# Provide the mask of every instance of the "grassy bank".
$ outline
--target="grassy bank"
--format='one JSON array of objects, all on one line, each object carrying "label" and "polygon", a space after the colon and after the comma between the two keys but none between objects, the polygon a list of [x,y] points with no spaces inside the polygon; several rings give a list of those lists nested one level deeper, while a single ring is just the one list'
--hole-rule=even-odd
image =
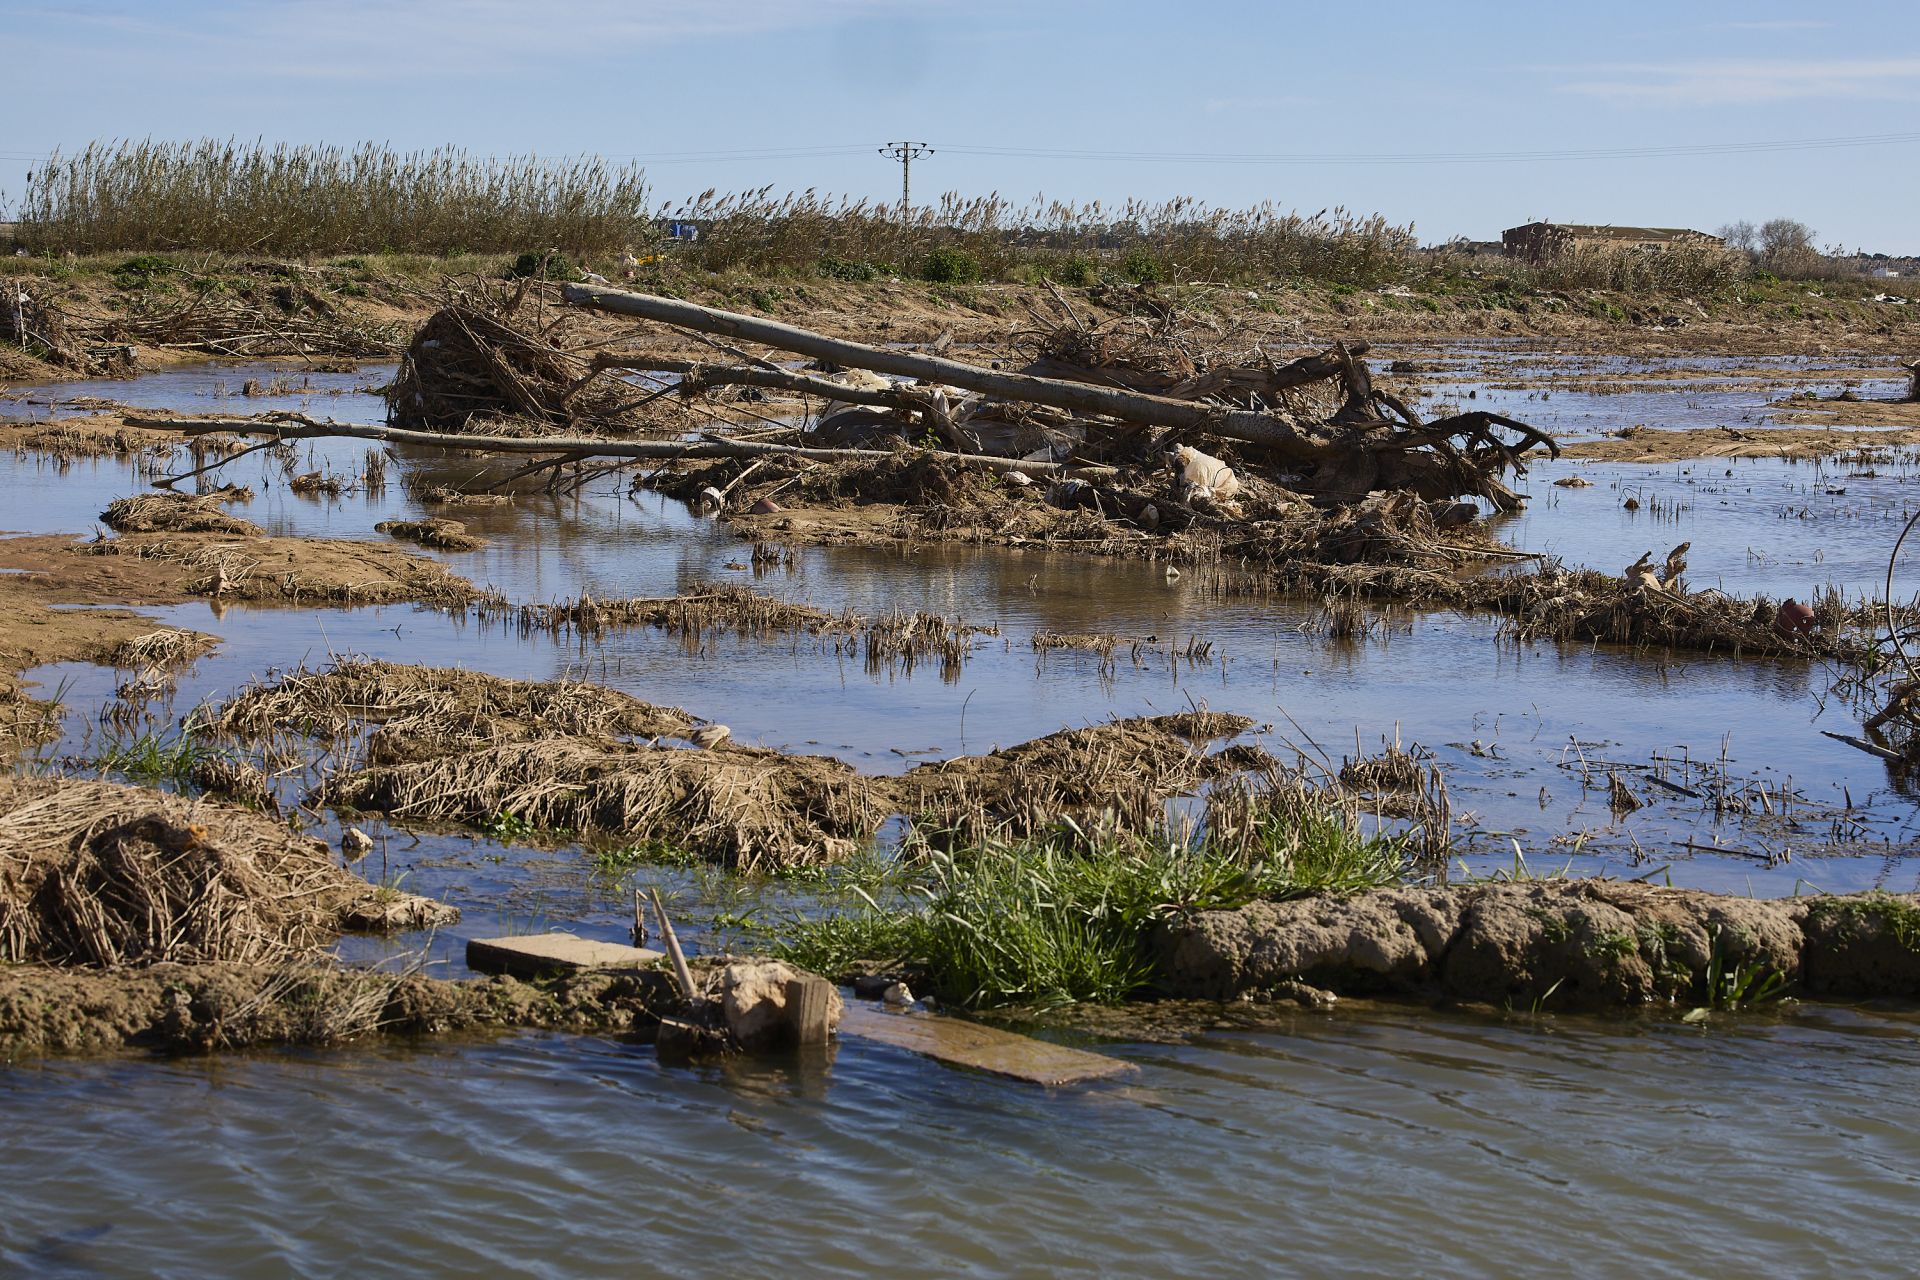
[{"label": "grassy bank", "polygon": [[1347,893],[1398,883],[1410,866],[1410,847],[1399,839],[1363,833],[1358,819],[1300,789],[1278,786],[1254,796],[1241,791],[1233,826],[1220,806],[1205,832],[1124,836],[1090,835],[1071,825],[1050,836],[1017,841],[988,841],[949,851],[922,844],[902,878],[874,891],[850,881],[842,887],[846,912],[789,920],[778,953],[806,968],[833,975],[875,965],[911,973],[922,989],[955,1004],[1115,1002],[1146,991],[1156,980],[1148,943],[1156,926],[1171,917],[1324,890]]}]

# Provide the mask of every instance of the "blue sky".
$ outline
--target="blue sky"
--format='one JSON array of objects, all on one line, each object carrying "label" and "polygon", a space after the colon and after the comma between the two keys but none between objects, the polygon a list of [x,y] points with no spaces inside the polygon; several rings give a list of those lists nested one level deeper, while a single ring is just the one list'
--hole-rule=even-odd
[{"label": "blue sky", "polygon": [[[945,190],[1082,200],[1185,195],[1234,206],[1268,200],[1309,213],[1333,205],[1413,223],[1423,239],[1486,238],[1528,218],[1714,227],[1737,218],[1799,217],[1827,244],[1920,254],[1920,5],[1907,3],[1437,3],[1353,5],[1121,0],[373,0],[0,0],[8,89],[0,126],[0,191],[17,196],[35,156],[97,138],[230,136],[422,147],[452,143],[479,153],[638,156],[662,198],[765,185],[895,197],[899,170],[872,150],[892,138],[925,139],[938,151],[915,167],[916,198]],[[1892,135],[1905,141],[1727,153],[1714,147]],[[1563,153],[1705,147],[1692,155],[1567,156]]]}]

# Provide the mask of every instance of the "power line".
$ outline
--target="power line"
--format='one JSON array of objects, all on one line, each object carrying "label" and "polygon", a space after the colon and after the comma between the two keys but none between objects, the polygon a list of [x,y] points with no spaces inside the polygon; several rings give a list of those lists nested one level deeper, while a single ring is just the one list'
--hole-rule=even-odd
[{"label": "power line", "polygon": [[1495,152],[1435,152],[1352,154],[1306,153],[1213,153],[1170,151],[1148,152],[1006,147],[942,144],[948,154],[983,157],[1134,162],[1257,165],[1327,165],[1358,166],[1440,163],[1533,163],[1551,161],[1609,160],[1749,154],[1915,144],[1920,142],[1920,131],[1872,135],[1718,143],[1689,143],[1591,149],[1565,149]]}]

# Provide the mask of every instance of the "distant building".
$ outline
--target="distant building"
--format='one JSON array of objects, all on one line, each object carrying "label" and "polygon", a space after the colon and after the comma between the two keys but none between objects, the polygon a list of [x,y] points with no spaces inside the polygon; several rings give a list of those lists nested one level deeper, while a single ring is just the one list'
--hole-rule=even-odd
[{"label": "distant building", "polygon": [[1627,248],[1658,252],[1681,246],[1709,248],[1725,248],[1724,240],[1692,229],[1536,222],[1506,230],[1501,239],[1508,257],[1538,264],[1569,252],[1598,247]]},{"label": "distant building", "polygon": [[1870,269],[1868,274],[1874,278],[1899,278],[1902,273],[1898,268],[1885,265],[1879,265]]}]

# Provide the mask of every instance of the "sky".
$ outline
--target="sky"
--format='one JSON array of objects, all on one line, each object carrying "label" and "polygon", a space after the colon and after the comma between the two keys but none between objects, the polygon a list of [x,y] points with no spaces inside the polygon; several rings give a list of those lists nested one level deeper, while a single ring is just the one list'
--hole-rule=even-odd
[{"label": "sky", "polygon": [[11,203],[45,154],[98,139],[215,137],[423,148],[451,144],[481,155],[599,156],[642,163],[660,199],[766,186],[898,199],[900,168],[876,149],[898,139],[932,146],[913,171],[916,204],[945,191],[1081,201],[1190,196],[1212,204],[1378,213],[1429,241],[1496,238],[1502,228],[1535,219],[1716,228],[1731,221],[1791,217],[1811,225],[1821,246],[1920,255],[1920,4],[1630,1],[1579,5],[1378,0],[1359,6],[1229,0],[128,0],[0,1],[8,109],[0,115],[0,203]]}]

